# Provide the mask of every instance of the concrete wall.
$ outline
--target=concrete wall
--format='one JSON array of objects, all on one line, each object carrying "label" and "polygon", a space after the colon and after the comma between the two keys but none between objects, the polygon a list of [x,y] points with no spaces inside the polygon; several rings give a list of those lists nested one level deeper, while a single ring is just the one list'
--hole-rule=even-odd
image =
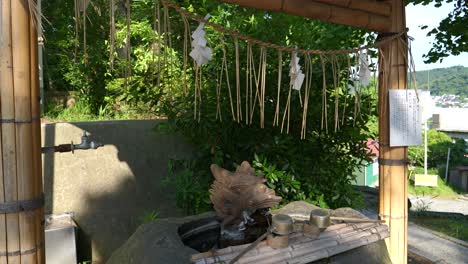
[{"label": "concrete wall", "polygon": [[91,140],[102,142],[105,146],[96,150],[78,150],[73,153],[51,153],[43,154],[43,170],[46,214],[55,213],[74,212],[79,229],[79,253],[84,260],[92,258],[94,263],[101,263],[134,232],[137,226],[141,224],[141,219],[147,212],[156,211],[161,217],[181,215],[175,207],[173,191],[161,184],[166,175],[168,158],[182,158],[191,156],[192,149],[180,136],[156,133],[153,129],[155,125],[165,121],[149,120],[140,121],[114,121],[71,123],[54,123],[42,125],[42,147],[70,143],[79,144],[83,130],[89,132]]}]

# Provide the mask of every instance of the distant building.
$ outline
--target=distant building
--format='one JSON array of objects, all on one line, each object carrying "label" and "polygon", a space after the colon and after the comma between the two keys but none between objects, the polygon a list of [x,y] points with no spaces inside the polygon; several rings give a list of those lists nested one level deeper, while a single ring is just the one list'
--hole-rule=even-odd
[{"label": "distant building", "polygon": [[465,192],[468,192],[468,166],[459,166],[454,169],[450,172],[449,179],[448,179],[451,184],[455,186],[459,189]]},{"label": "distant building", "polygon": [[436,106],[441,107],[451,107],[468,108],[468,103],[466,99],[466,97],[464,101],[460,96],[451,94],[445,94],[441,96],[432,96],[433,101],[435,102]]},{"label": "distant building", "polygon": [[378,161],[379,153],[379,144],[376,140],[368,139],[366,145],[368,151],[369,157],[373,160],[370,162],[366,162],[364,166],[357,166],[355,170],[354,175],[356,176],[356,180],[354,184],[358,185],[365,186],[375,187],[379,185],[379,165]]},{"label": "distant building", "polygon": [[453,138],[461,138],[468,142],[468,108],[435,108],[432,119],[432,128],[445,133]]}]

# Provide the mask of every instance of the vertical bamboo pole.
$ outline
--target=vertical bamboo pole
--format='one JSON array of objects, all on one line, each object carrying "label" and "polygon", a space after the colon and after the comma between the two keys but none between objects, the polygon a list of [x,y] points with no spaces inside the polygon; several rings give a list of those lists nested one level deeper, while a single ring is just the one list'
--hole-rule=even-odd
[{"label": "vertical bamboo pole", "polygon": [[[397,165],[387,165],[383,164],[385,160],[399,160],[404,161],[407,157],[407,147],[389,147],[389,117],[388,94],[388,89],[407,89],[407,67],[406,56],[407,49],[399,39],[395,39],[383,48],[380,53],[379,66],[380,71],[379,82],[379,128],[380,150],[379,179],[380,183],[379,200],[379,212],[381,219],[388,223],[390,231],[390,237],[386,241],[392,263],[407,263],[407,168],[405,164]],[[396,33],[405,30],[405,5],[403,0],[390,0],[392,8],[391,19],[391,32]]]},{"label": "vertical bamboo pole", "polygon": [[[30,35],[30,12],[27,0],[14,0],[11,2],[12,18],[12,42],[13,64],[13,78],[15,97],[14,96],[16,128],[17,167],[18,200],[22,201],[34,199],[34,185],[33,164],[31,100]],[[20,235],[21,263],[36,263],[36,252],[30,252],[36,248],[35,231],[35,216],[33,212],[28,211],[19,213]],[[28,254],[23,254],[23,252],[28,252]]]},{"label": "vertical bamboo pole", "polygon": [[[2,4],[2,24],[0,54],[0,86],[1,116],[2,120],[11,120],[15,117],[13,80],[12,39],[11,40],[12,25],[11,0],[4,0]],[[15,123],[2,122],[2,135],[3,189],[5,202],[13,202],[18,200],[17,188],[16,165],[16,148]],[[6,234],[6,249],[5,253],[16,252],[20,251],[19,224],[19,219],[18,214],[3,214],[6,220],[5,229],[0,231]],[[11,255],[7,257],[7,263],[20,263],[20,255]]]},{"label": "vertical bamboo pole", "polygon": [[[5,98],[4,87],[5,86],[11,83],[11,61],[7,58],[11,58],[11,40],[8,33],[10,28],[9,17],[10,5],[9,1],[4,1],[0,8],[1,8],[0,23],[0,75],[0,116],[3,120],[6,106],[5,100],[1,100]],[[7,154],[8,148],[3,147],[3,141],[4,129],[3,124],[0,124],[0,151],[1,155],[0,160],[0,203],[6,203],[7,195],[5,181],[6,176],[3,163],[4,158]],[[7,252],[8,248],[7,243],[7,218],[5,214],[0,214],[0,252]],[[6,256],[2,256],[5,254],[0,254],[0,264],[6,264],[8,260]]]},{"label": "vertical bamboo pole", "polygon": [[42,196],[42,177],[41,177],[39,116],[40,112],[39,101],[37,43],[37,33],[34,18],[31,14],[29,4],[35,1],[21,0],[1,0],[0,55],[0,136],[0,149],[2,154],[0,162],[0,203],[7,203],[9,210],[0,214],[0,264],[44,263],[43,238],[43,209],[29,210],[28,206],[36,208],[40,205],[36,199]]},{"label": "vertical bamboo pole", "polygon": [[[41,105],[41,95],[39,73],[39,60],[38,31],[42,30],[39,22],[40,16],[35,22],[33,17],[30,20],[30,30],[29,34],[30,48],[30,71],[31,75],[30,79],[31,83],[31,110],[32,132],[33,161],[34,191],[34,197],[38,197],[42,196],[42,162],[40,153],[41,153],[40,121]],[[37,264],[45,263],[45,251],[43,250],[44,232],[43,216],[44,212],[42,207],[34,211],[35,217],[35,245],[39,248],[36,255],[37,259]]]}]

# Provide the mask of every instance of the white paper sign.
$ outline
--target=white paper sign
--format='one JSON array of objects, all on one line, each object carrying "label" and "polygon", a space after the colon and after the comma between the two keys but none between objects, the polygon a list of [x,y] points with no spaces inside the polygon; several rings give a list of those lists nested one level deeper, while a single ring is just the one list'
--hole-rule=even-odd
[{"label": "white paper sign", "polygon": [[423,91],[419,90],[418,93],[420,101],[422,120],[421,120],[424,124],[424,121],[430,119],[432,116],[435,106],[435,104],[431,97],[430,92],[431,91]]},{"label": "white paper sign", "polygon": [[390,116],[390,147],[401,146],[413,146],[422,144],[421,119],[421,109],[415,90],[401,90],[391,89],[389,92]]}]

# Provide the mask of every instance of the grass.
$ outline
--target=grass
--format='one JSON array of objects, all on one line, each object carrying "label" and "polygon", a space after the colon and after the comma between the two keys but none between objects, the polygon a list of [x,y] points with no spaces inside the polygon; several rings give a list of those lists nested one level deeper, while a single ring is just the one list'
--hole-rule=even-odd
[{"label": "grass", "polygon": [[[409,180],[408,188],[408,192],[413,195],[420,196],[431,196],[440,198],[453,199],[457,198],[460,194],[464,193],[458,190],[446,182],[439,176],[438,179],[438,187],[414,186],[413,182]],[[423,168],[418,167],[410,173],[417,174],[423,174],[424,172]],[[437,169],[428,169],[428,174],[438,174]]]},{"label": "grass", "polygon": [[448,236],[456,238],[468,242],[468,220],[465,218],[450,218],[444,217],[418,216],[413,216],[409,219],[416,224],[427,228],[444,234]]},{"label": "grass", "polygon": [[91,108],[89,104],[84,100],[80,100],[78,99],[73,106],[69,107],[58,106],[53,104],[48,105],[42,118],[47,121],[52,122],[71,122],[88,121],[111,120],[118,120],[141,119],[154,118],[155,116],[151,114],[142,114],[135,111],[125,111],[125,113],[120,112],[114,112],[104,108],[99,109],[98,113],[95,113]]}]

